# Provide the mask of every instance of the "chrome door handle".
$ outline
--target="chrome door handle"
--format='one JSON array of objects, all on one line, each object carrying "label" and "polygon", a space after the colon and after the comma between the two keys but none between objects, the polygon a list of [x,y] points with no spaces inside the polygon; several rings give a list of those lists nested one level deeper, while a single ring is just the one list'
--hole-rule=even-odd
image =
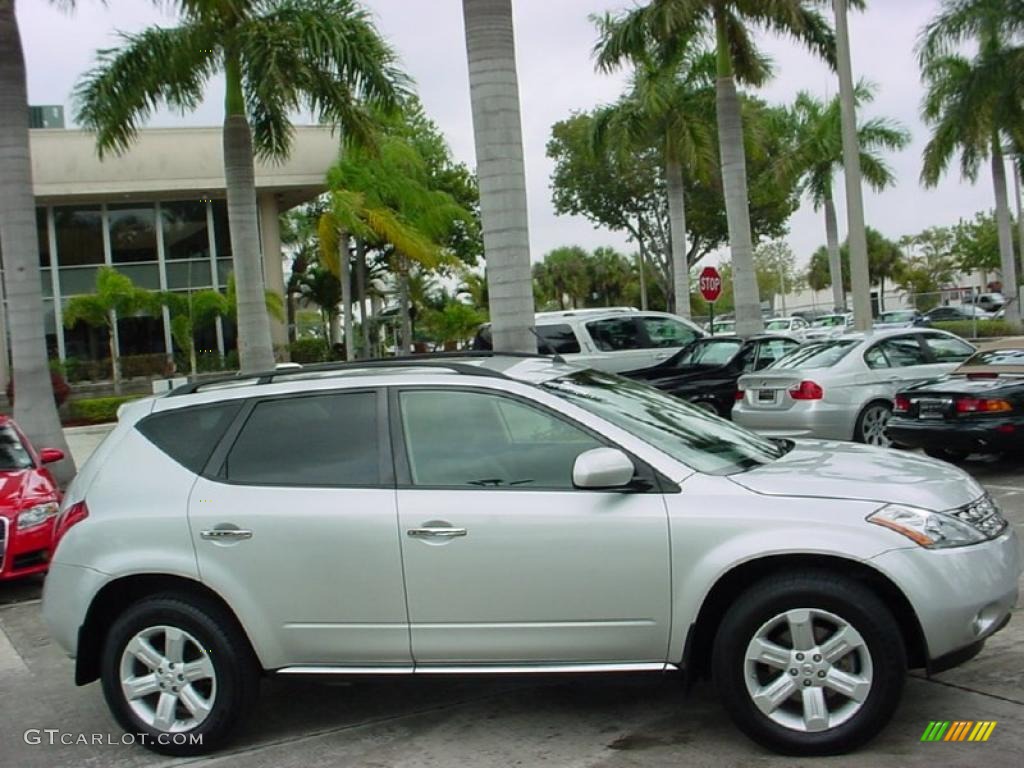
[{"label": "chrome door handle", "polygon": [[451,528],[429,527],[415,528],[407,530],[407,535],[413,538],[453,538],[466,536],[468,532],[466,528]]},{"label": "chrome door handle", "polygon": [[201,531],[200,536],[202,540],[221,541],[232,541],[247,540],[252,538],[253,534],[251,530],[221,528],[206,530]]}]

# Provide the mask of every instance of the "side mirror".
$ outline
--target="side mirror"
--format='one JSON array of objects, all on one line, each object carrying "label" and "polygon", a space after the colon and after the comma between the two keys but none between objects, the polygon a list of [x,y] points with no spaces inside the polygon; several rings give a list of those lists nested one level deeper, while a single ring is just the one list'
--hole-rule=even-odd
[{"label": "side mirror", "polygon": [[44,448],[39,451],[41,463],[45,464],[49,464],[61,461],[65,458],[64,452],[59,449],[51,448]]},{"label": "side mirror", "polygon": [[596,490],[625,488],[631,483],[635,474],[635,466],[628,456],[620,450],[611,448],[600,448],[584,452],[577,457],[573,469],[573,481],[576,488]]}]

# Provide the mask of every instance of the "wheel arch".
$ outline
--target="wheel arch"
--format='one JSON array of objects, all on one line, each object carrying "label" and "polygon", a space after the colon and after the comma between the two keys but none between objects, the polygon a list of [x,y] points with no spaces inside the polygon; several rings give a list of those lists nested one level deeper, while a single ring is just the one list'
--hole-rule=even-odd
[{"label": "wheel arch", "polygon": [[254,659],[259,658],[245,629],[228,603],[217,593],[202,583],[187,577],[156,573],[141,573],[126,576],[110,581],[98,591],[91,602],[82,625],[79,630],[75,666],[75,681],[77,685],[85,685],[99,678],[101,655],[106,632],[123,610],[147,596],[170,593],[199,599],[217,606],[231,619],[245,640]]},{"label": "wheel arch", "polygon": [[895,404],[892,398],[880,395],[873,395],[866,400],[859,408],[854,424],[854,434],[851,436],[854,442],[863,443],[861,432],[862,424],[862,419],[869,408],[875,405],[883,405],[892,410]]},{"label": "wheel arch", "polygon": [[909,668],[924,668],[928,662],[928,653],[922,627],[908,598],[885,574],[870,566],[858,561],[827,555],[797,554],[784,554],[764,557],[742,563],[722,575],[705,596],[696,619],[688,631],[682,661],[687,677],[693,679],[709,677],[711,652],[717,630],[729,606],[756,581],[770,575],[796,570],[821,570],[856,579],[870,589],[891,609],[905,643]]}]

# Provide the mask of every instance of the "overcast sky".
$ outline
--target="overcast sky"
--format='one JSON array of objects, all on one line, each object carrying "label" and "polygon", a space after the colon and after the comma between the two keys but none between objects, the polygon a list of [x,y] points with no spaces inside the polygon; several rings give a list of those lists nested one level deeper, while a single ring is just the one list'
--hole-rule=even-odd
[{"label": "overcast sky", "polygon": [[[623,88],[623,78],[595,74],[591,57],[596,34],[587,14],[626,7],[628,0],[514,0],[530,211],[532,257],[535,261],[552,248],[567,244],[627,246],[623,235],[596,229],[586,220],[553,215],[549,186],[551,166],[544,153],[551,125],[576,111],[614,100]],[[926,191],[919,186],[920,158],[928,134],[919,117],[921,86],[912,48],[919,30],[936,11],[940,0],[873,0],[869,11],[852,17],[854,76],[867,78],[879,86],[878,98],[862,117],[884,116],[900,120],[914,135],[909,149],[889,158],[900,183],[881,195],[866,191],[867,222],[893,239],[935,225],[946,225],[994,206],[990,176],[986,170],[974,187],[953,173],[934,190]],[[445,132],[456,156],[473,165],[474,151],[460,0],[366,0],[383,32],[397,50],[405,70],[413,76],[427,110]],[[96,49],[116,44],[115,30],[133,31],[152,24],[170,25],[174,19],[156,10],[145,0],[110,0],[105,7],[95,0],[82,0],[73,16],[56,11],[46,0],[18,0],[18,16],[27,57],[30,101],[35,104],[68,104],[75,79],[91,66]],[[802,89],[826,98],[837,91],[835,76],[825,66],[787,40],[765,37],[762,44],[776,63],[776,79],[759,94],[771,103],[787,103]],[[805,203],[792,219],[788,241],[802,262],[824,241],[823,216]],[[212,83],[207,101],[199,111],[185,116],[159,114],[151,125],[220,124],[222,117],[222,85]],[[842,189],[837,188],[842,232],[846,231]]]}]

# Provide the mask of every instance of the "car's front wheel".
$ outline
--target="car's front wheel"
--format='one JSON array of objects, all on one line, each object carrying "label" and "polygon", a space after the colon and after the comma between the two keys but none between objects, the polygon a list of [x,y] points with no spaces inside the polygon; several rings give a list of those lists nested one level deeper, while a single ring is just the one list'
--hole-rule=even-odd
[{"label": "car's front wheel", "polygon": [[247,642],[231,617],[214,603],[183,596],[159,595],[131,605],[111,626],[103,648],[101,676],[105,698],[117,721],[143,745],[154,751],[177,756],[204,754],[221,746],[243,719],[258,690],[257,668]]},{"label": "car's front wheel", "polygon": [[754,586],[732,603],[718,629],[712,659],[713,676],[723,704],[741,730],[758,743],[783,754],[808,755],[840,754],[855,749],[874,737],[890,719],[902,692],[907,665],[903,640],[895,619],[880,599],[859,582],[826,572],[810,571],[772,577]]}]

